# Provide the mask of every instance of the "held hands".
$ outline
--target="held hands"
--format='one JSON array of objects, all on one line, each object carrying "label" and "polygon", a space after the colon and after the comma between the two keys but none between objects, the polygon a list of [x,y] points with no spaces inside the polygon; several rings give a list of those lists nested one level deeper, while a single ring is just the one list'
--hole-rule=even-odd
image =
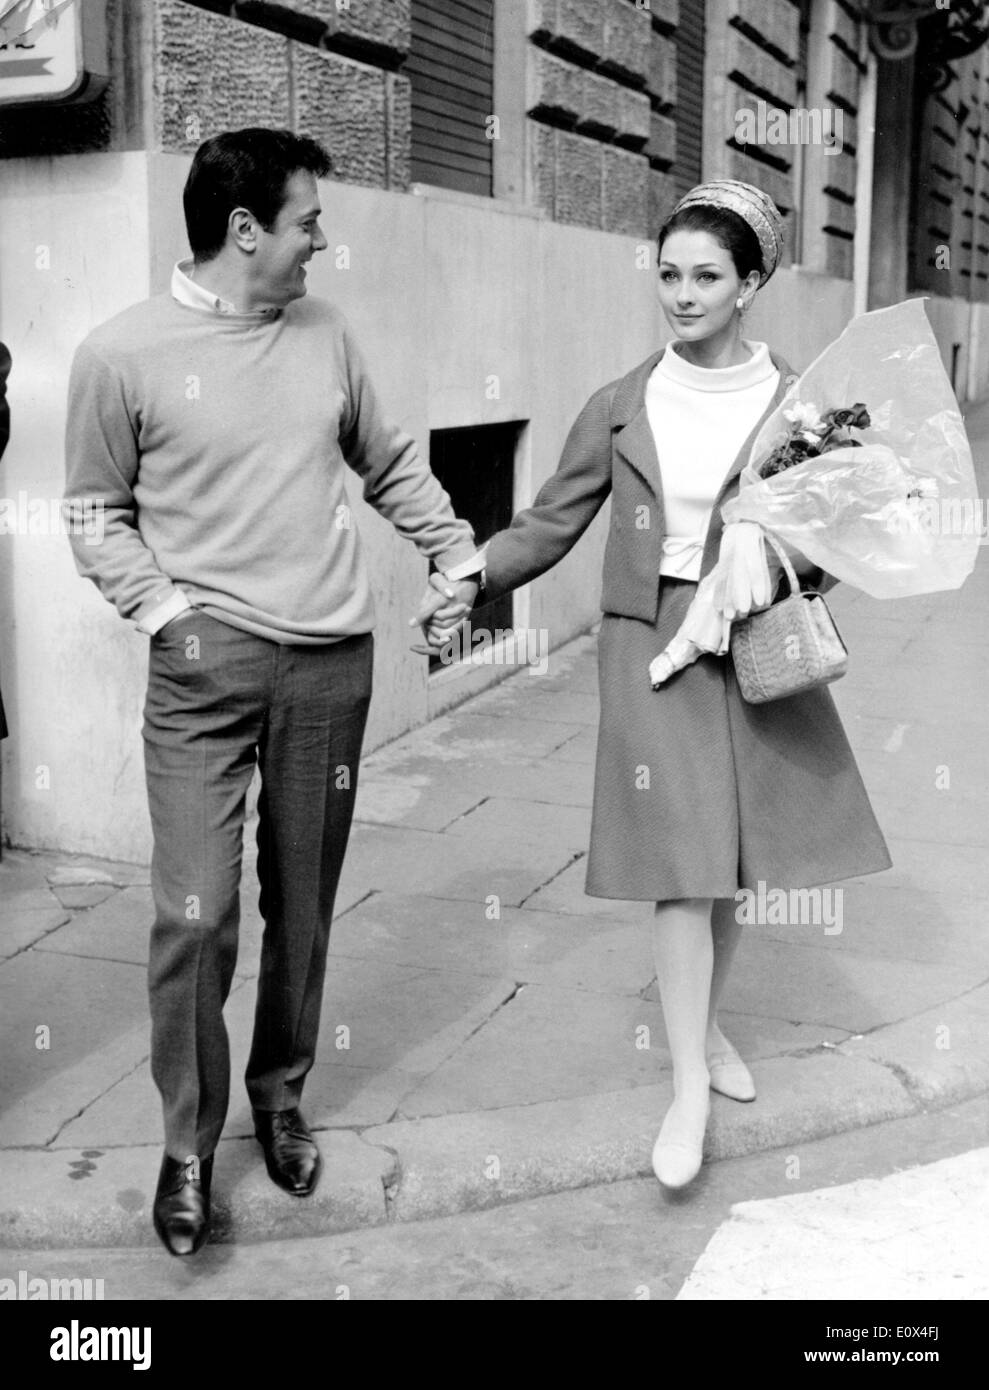
[{"label": "held hands", "polygon": [[409,620],[409,626],[413,628],[417,624],[421,627],[429,649],[437,651],[447,643],[472,610],[479,586],[474,579],[455,581],[448,580],[443,574],[436,572],[431,575],[415,616]]}]

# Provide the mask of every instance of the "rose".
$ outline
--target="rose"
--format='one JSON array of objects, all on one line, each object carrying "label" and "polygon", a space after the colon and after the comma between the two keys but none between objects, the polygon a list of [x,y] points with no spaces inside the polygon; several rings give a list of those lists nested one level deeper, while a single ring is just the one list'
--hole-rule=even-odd
[{"label": "rose", "polygon": [[834,410],[830,415],[835,425],[840,428],[847,428],[864,429],[870,427],[871,421],[868,410],[865,404],[857,401],[853,406]]}]

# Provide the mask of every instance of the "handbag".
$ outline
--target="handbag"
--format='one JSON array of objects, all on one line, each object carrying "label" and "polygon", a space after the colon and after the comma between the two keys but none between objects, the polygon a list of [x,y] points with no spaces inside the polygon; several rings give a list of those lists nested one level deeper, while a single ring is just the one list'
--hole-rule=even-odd
[{"label": "handbag", "polygon": [[814,590],[802,590],[793,566],[785,552],[772,535],[766,532],[765,537],[779,556],[789,585],[789,596],[731,626],[730,650],[741,694],[747,703],[758,704],[787,697],[830,683],[846,673],[849,655],[823,595]]}]

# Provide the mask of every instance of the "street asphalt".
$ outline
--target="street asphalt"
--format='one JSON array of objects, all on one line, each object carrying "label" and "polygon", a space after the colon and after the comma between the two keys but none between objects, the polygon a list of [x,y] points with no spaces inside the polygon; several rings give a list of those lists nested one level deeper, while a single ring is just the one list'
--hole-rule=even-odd
[{"label": "street asphalt", "polygon": [[[597,715],[595,637],[589,633],[552,654],[545,675],[521,668],[498,685],[366,758],[331,943],[318,1058],[302,1104],[322,1148],[326,1169],[316,1195],[300,1203],[267,1180],[240,1077],[248,1054],[260,936],[251,824],[246,831],[239,966],[227,1010],[235,1085],[214,1174],[214,1242],[279,1239],[429,1217],[648,1174],[652,1144],[671,1095],[668,1057],[649,944],[650,905],[591,899],[583,895]],[[975,572],[961,590],[885,603],[841,585],[828,598],[851,653],[850,673],[832,688],[895,863],[889,872],[843,883],[813,920],[771,920],[747,928],[725,1000],[724,1029],[752,1065],[759,1098],[747,1106],[714,1096],[706,1152],[707,1162],[788,1146],[954,1105],[989,1093],[989,934],[986,930],[989,764],[985,694],[989,678],[989,577],[982,550]],[[17,1249],[156,1244],[149,1217],[163,1137],[157,1095],[150,1077],[145,969],[151,908],[147,867],[8,846],[0,864],[0,982],[5,1064],[0,1075],[0,1245]],[[989,456],[989,405],[968,419],[984,497]]]}]

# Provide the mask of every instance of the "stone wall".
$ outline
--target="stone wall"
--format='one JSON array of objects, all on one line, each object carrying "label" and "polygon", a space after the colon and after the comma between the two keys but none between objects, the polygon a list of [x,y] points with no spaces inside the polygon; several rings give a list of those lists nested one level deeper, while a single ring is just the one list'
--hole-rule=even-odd
[{"label": "stone wall", "polygon": [[288,0],[284,3],[235,3],[231,0],[140,0],[108,0],[108,26],[112,51],[112,81],[98,102],[3,112],[0,130],[0,155],[17,156],[141,149],[191,154],[202,140],[222,130],[249,125],[288,127],[324,142],[333,159],[334,176],[342,181],[398,190],[409,186],[410,127],[410,82],[398,70],[409,49],[411,0],[353,0],[341,9],[335,0]]},{"label": "stone wall", "polygon": [[672,35],[676,27],[678,0],[653,0],[650,6],[630,0],[529,0],[526,97],[529,137],[531,199],[557,220],[596,229],[639,235],[650,235],[673,198],[668,172],[675,158],[675,50]]},{"label": "stone wall", "polygon": [[989,47],[952,64],[956,74],[944,91],[926,95],[917,164],[925,176],[918,184],[912,214],[914,228],[910,243],[909,289],[989,302]]},{"label": "stone wall", "polygon": [[[108,91],[93,104],[3,113],[0,154],[15,155],[132,150],[190,153],[211,133],[248,124],[286,126],[319,139],[330,151],[337,180],[400,191],[409,187],[412,134],[411,82],[402,70],[411,45],[413,0],[127,0],[108,0],[113,77]],[[524,192],[517,193],[562,223],[642,237],[653,234],[674,203],[677,168],[677,40],[680,0],[519,0],[498,9],[499,23],[525,29],[523,61],[512,105],[524,121]],[[705,61],[704,177],[737,177],[764,186],[788,216],[801,205],[802,226],[813,229],[800,259],[814,269],[847,277],[852,274],[859,27],[848,0],[819,0],[813,7],[805,83],[801,86],[800,11],[794,0],[707,0],[707,49]],[[799,102],[839,110],[844,124],[842,154],[737,137],[737,112],[765,107],[789,113]]]},{"label": "stone wall", "polygon": [[855,217],[856,154],[859,138],[857,124],[860,85],[866,67],[859,57],[861,25],[849,0],[828,0],[816,7],[808,52],[808,105],[830,109],[839,113],[842,126],[841,152],[835,156],[819,145],[807,146],[803,202],[805,241],[815,252],[805,257],[811,267],[846,279],[853,276]]},{"label": "stone wall", "polygon": [[776,131],[768,132],[762,112],[789,111],[796,105],[799,40],[799,10],[787,0],[769,6],[759,0],[718,0],[708,7],[705,85],[708,93],[705,118],[706,177],[735,178],[762,187],[774,200],[786,219],[785,264],[792,260],[795,197],[793,176],[795,153],[792,147],[770,142]]},{"label": "stone wall", "polygon": [[801,43],[799,5],[787,0],[768,5],[761,0],[709,0],[706,60],[707,89],[710,93],[705,122],[706,176],[739,178],[765,189],[785,214],[787,229],[784,264],[796,258],[808,269],[852,279],[854,255],[857,119],[860,81],[864,66],[859,59],[860,26],[847,0],[820,0],[812,7],[810,28]]}]

